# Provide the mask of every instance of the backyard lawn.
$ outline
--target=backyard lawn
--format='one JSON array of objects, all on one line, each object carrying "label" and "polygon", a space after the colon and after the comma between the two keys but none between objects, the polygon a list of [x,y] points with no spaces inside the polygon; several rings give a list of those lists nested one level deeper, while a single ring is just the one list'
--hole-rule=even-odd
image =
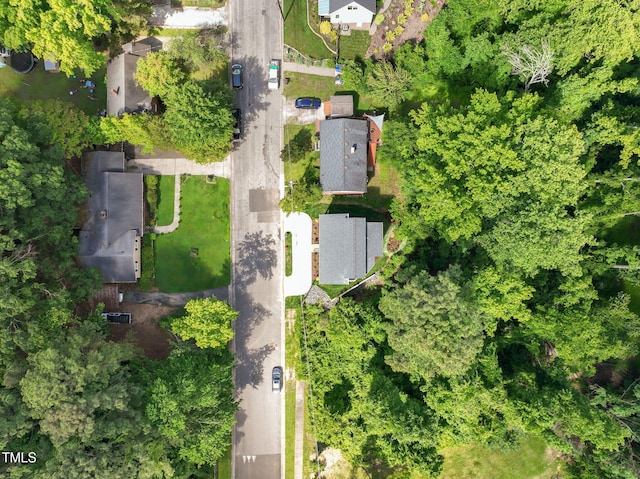
[{"label": "backyard lawn", "polygon": [[340,59],[348,59],[353,60],[357,58],[364,59],[371,40],[369,33],[365,30],[352,30],[350,35],[340,36],[339,41],[339,49],[338,53]]},{"label": "backyard lawn", "polygon": [[157,219],[157,226],[164,226],[169,225],[173,222],[174,208],[175,178],[174,176],[159,176],[159,193]]},{"label": "backyard lawn", "polygon": [[[97,111],[106,108],[106,85],[105,81],[106,67],[95,72],[89,79],[97,85],[92,96],[99,100],[89,100],[91,95],[87,89],[80,88],[80,80],[85,78],[79,71],[76,78],[69,78],[63,73],[50,73],[45,71],[43,62],[39,60],[33,70],[26,74],[17,74],[9,67],[0,69],[0,96],[12,97],[23,100],[56,99],[72,103],[89,115],[95,115]],[[73,96],[68,93],[73,90],[79,90]]]},{"label": "backyard lawn", "polygon": [[294,48],[306,56],[316,59],[325,59],[334,58],[334,54],[328,50],[321,39],[311,31],[307,23],[307,17],[306,8],[307,2],[302,0],[284,0],[283,5],[285,19],[284,32],[284,43]]},{"label": "backyard lawn", "polygon": [[156,273],[155,284],[162,292],[174,292],[197,291],[228,285],[230,281],[229,180],[217,178],[215,184],[207,183],[206,177],[192,176],[183,178],[181,189],[181,221],[177,230],[168,234],[158,235],[155,243]]},{"label": "backyard lawn", "polygon": [[563,477],[558,475],[559,461],[548,453],[546,444],[542,438],[529,436],[523,439],[519,448],[513,451],[504,453],[492,450],[480,445],[471,445],[448,448],[441,452],[445,458],[441,479],[547,479]]}]

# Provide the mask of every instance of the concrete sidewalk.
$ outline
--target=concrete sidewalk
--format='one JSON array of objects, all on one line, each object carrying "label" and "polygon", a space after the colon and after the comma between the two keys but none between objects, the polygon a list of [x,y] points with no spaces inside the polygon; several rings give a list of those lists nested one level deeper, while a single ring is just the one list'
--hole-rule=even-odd
[{"label": "concrete sidewalk", "polygon": [[131,171],[154,175],[179,175],[184,174],[205,176],[210,175],[225,178],[230,178],[231,174],[230,159],[229,156],[225,161],[212,163],[202,164],[183,158],[140,158],[127,161],[127,169]]},{"label": "concrete sidewalk", "polygon": [[292,275],[284,277],[284,296],[295,296],[307,294],[312,285],[312,220],[306,213],[292,213],[284,217],[284,233],[290,232],[292,235]]},{"label": "concrete sidewalk", "polygon": [[288,71],[321,76],[330,77],[335,77],[335,69],[333,68],[326,67],[308,66],[303,64],[299,64],[294,62],[282,62],[282,68],[284,72]]},{"label": "concrete sidewalk", "polygon": [[185,7],[178,9],[173,9],[168,5],[161,5],[159,6],[154,6],[152,15],[149,21],[149,25],[170,28],[201,28],[212,27],[218,25],[228,25],[228,15],[226,7],[215,9],[209,8]]}]

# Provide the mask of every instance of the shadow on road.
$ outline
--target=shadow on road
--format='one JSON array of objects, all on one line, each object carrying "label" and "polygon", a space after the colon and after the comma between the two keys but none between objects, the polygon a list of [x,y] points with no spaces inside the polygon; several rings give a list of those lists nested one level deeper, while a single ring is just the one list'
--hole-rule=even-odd
[{"label": "shadow on road", "polygon": [[245,234],[244,240],[239,244],[238,251],[237,279],[240,284],[247,285],[251,284],[255,282],[258,274],[264,279],[271,279],[273,275],[273,270],[277,263],[278,255],[275,248],[276,241],[271,234],[265,236],[263,232]]},{"label": "shadow on road", "polygon": [[[265,380],[264,361],[275,348],[275,344],[269,344],[256,348],[249,347],[242,341],[237,341],[235,353],[236,361],[236,387],[240,390],[250,385],[255,388]],[[239,315],[235,322],[235,333],[237,338],[247,338],[251,337],[252,330],[268,317],[272,316],[272,312],[261,305],[254,302],[251,295],[243,289],[239,289],[236,294],[236,306],[239,311]]]}]

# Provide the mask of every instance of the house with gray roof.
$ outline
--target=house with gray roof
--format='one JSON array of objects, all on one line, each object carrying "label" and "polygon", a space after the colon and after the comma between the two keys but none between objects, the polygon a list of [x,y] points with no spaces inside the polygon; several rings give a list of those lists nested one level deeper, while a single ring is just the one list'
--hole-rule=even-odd
[{"label": "house with gray roof", "polygon": [[367,174],[368,134],[368,119],[340,118],[320,121],[320,182],[324,194],[340,194],[345,195],[366,193],[368,178]]},{"label": "house with gray roof", "polygon": [[141,40],[128,43],[122,46],[122,53],[108,61],[107,68],[107,115],[112,116],[121,116],[126,113],[137,113],[151,110],[151,104],[152,100],[148,92],[136,84],[134,75],[137,70],[137,63],[140,58],[144,58],[148,53],[161,50],[162,42],[154,37],[147,37]]},{"label": "house with gray roof", "polygon": [[327,18],[333,24],[345,25],[353,29],[369,29],[376,13],[376,0],[318,0],[318,13],[320,17]]},{"label": "house with gray roof", "polygon": [[116,152],[95,151],[84,154],[82,158],[82,171],[90,194],[82,208],[81,215],[85,219],[79,235],[79,250],[78,261],[83,268],[96,268],[101,271],[104,283],[135,283],[140,276],[140,255],[141,241],[144,231],[143,190],[143,175],[139,173],[126,173],[124,153]]},{"label": "house with gray roof", "polygon": [[373,267],[377,258],[383,255],[383,224],[379,222],[367,222],[365,218],[353,218],[346,214],[328,214],[319,216],[319,284],[346,284],[358,278],[364,278]]}]

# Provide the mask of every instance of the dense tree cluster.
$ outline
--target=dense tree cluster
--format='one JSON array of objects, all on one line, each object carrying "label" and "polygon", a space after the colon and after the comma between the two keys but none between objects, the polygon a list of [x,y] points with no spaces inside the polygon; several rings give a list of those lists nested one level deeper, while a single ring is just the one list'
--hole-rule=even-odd
[{"label": "dense tree cluster", "polygon": [[135,35],[146,26],[147,18],[151,11],[149,3],[141,0],[81,0],[73,2],[54,1],[48,0],[36,2],[23,0],[1,0],[0,5],[0,43],[13,50],[30,50],[39,58],[58,61],[62,71],[69,75],[73,74],[75,69],[80,68],[88,77],[105,64],[105,54],[96,49],[96,45],[101,45],[106,49],[110,44],[119,47],[125,38]]},{"label": "dense tree cluster", "polygon": [[3,451],[34,452],[38,461],[32,464],[12,464],[5,461],[0,467],[0,476],[11,478],[184,478],[211,477],[217,461],[229,447],[236,409],[231,372],[233,359],[227,349],[232,311],[217,304],[214,311],[200,311],[202,324],[206,323],[204,315],[221,312],[222,321],[206,333],[206,351],[184,342],[166,360],[146,361],[129,342],[110,342],[104,318],[80,305],[102,284],[98,271],[79,269],[74,262],[78,247],[72,233],[77,221],[77,208],[87,195],[82,179],[65,166],[65,159],[79,152],[89,139],[79,126],[86,121],[80,113],[59,102],[16,104],[0,99],[0,287],[3,305],[0,309],[0,363],[3,369],[0,390],[0,445]]},{"label": "dense tree cluster", "polygon": [[220,47],[214,34],[210,32],[185,32],[182,36],[171,41],[167,50],[151,53],[138,62],[136,81],[153,96],[158,96],[166,108],[162,115],[152,117],[144,115],[125,115],[121,118],[106,119],[100,124],[110,141],[125,141],[142,146],[145,151],[152,151],[154,147],[167,150],[177,149],[193,160],[200,162],[218,161],[224,159],[229,150],[234,120],[230,112],[231,97],[227,83],[211,76],[212,72],[226,71],[227,54]]},{"label": "dense tree cluster", "polygon": [[[406,240],[407,247],[384,267],[385,287],[359,302],[343,301],[331,312],[309,310],[310,361],[319,411],[319,440],[343,449],[353,462],[373,468],[382,462],[395,469],[396,478],[438,470],[441,460],[436,453],[445,447],[476,442],[502,449],[513,449],[524,434],[537,434],[572,459],[566,465],[566,477],[622,479],[638,478],[640,445],[637,357],[640,344],[640,320],[626,291],[639,283],[637,236],[639,203],[640,99],[638,95],[640,2],[562,1],[542,4],[513,0],[483,2],[451,0],[425,31],[425,42],[404,44],[386,62],[347,63],[344,81],[393,112],[408,111],[385,124],[385,144],[378,157],[395,165],[402,177],[403,198],[396,198],[391,211],[397,226],[396,239]],[[392,442],[380,427],[390,410],[400,414],[393,418]],[[614,367],[627,372],[618,383],[605,373]],[[383,82],[383,78],[398,78],[402,87]],[[399,411],[391,407],[396,396],[404,402]],[[420,423],[421,435],[414,436],[414,425]],[[419,442],[407,448],[411,436]]]}]

